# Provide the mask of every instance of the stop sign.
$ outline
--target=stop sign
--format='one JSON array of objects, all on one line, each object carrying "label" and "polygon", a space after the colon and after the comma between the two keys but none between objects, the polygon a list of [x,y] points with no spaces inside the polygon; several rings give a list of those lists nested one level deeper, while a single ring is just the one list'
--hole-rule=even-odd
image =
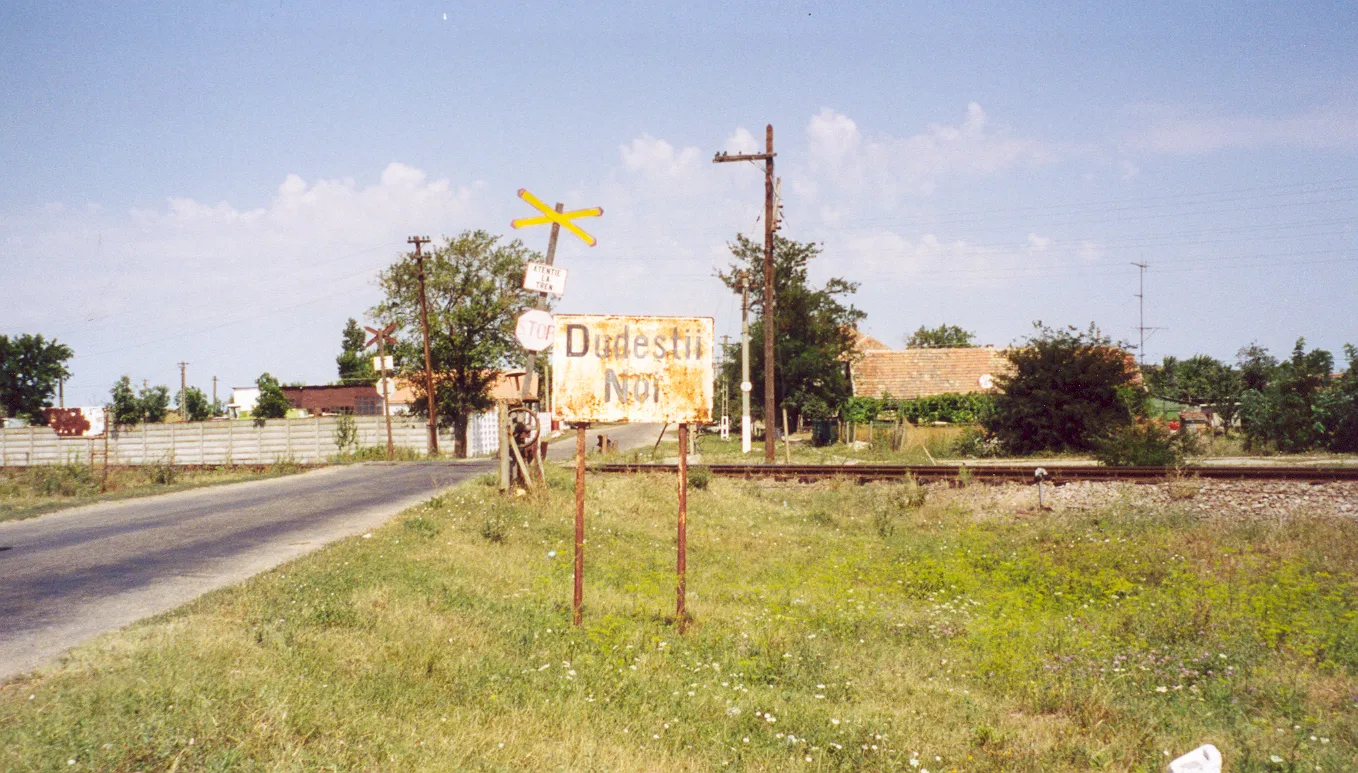
[{"label": "stop sign", "polygon": [[516,336],[519,342],[529,351],[540,351],[546,349],[553,343],[555,335],[555,324],[553,316],[547,311],[535,309],[524,312],[518,319],[516,327]]}]

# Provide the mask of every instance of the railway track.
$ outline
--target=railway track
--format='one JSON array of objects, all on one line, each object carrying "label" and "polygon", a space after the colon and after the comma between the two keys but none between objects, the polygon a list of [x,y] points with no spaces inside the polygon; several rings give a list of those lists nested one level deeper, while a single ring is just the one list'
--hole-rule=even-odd
[{"label": "railway track", "polygon": [[[919,482],[959,481],[965,478],[980,482],[999,483],[1003,482],[1034,483],[1036,469],[1046,470],[1046,482],[1058,485],[1078,481],[1114,481],[1152,483],[1174,478],[1190,478],[1236,480],[1282,480],[1321,483],[1340,481],[1358,481],[1358,467],[1280,466],[1205,466],[1174,468],[1150,467],[1112,467],[1050,464],[1039,467],[1032,465],[910,465],[854,464],[849,465],[716,463],[700,465],[714,475],[749,479],[758,478],[804,482],[840,478],[859,482],[901,480],[908,476]],[[605,473],[676,473],[677,465],[649,463],[603,463],[590,466],[591,471]]]}]

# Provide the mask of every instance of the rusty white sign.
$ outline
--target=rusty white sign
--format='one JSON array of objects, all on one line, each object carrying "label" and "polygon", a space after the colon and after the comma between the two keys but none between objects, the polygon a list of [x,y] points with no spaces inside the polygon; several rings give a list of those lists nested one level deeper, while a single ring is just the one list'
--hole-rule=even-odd
[{"label": "rusty white sign", "polygon": [[541,263],[529,262],[526,267],[523,283],[523,289],[560,296],[564,295],[567,275],[567,270]]},{"label": "rusty white sign", "polygon": [[605,315],[560,315],[556,317],[555,341],[552,350],[552,387],[553,417],[564,422],[633,422],[708,423],[712,422],[714,321],[709,317],[668,317]]}]

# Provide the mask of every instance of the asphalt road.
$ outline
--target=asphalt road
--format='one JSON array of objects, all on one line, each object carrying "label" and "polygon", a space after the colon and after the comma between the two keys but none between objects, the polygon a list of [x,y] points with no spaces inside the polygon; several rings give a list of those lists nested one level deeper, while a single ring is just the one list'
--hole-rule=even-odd
[{"label": "asphalt road", "polygon": [[[642,447],[648,448],[654,445],[662,428],[662,424],[639,423],[637,424],[592,426],[586,430],[586,444],[587,454],[597,451],[597,436],[603,434],[618,443],[619,451]],[[576,450],[574,429],[566,429],[556,438],[551,440],[548,449],[547,459],[555,461],[566,461],[574,458]],[[673,439],[677,430],[677,424],[668,426],[667,437]]]},{"label": "asphalt road", "polygon": [[0,680],[32,669],[96,635],[173,608],[211,590],[242,580],[338,539],[366,531],[439,490],[494,468],[493,461],[470,462],[372,463],[327,468],[297,475],[83,507],[24,521],[0,523]]}]

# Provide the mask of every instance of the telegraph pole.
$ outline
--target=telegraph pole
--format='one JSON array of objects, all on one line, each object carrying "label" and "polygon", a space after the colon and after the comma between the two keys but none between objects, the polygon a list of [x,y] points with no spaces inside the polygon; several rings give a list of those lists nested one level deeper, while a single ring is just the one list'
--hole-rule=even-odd
[{"label": "telegraph pole", "polygon": [[181,371],[181,390],[179,406],[180,412],[180,421],[187,421],[186,391],[187,387],[186,382],[186,366],[191,363],[181,361],[177,363]]},{"label": "telegraph pole", "polygon": [[218,377],[213,375],[212,379],[213,387],[213,403],[215,407],[218,399],[218,393],[217,389],[218,381]]},{"label": "telegraph pole", "polygon": [[429,419],[429,451],[431,455],[438,453],[437,414],[435,395],[434,391],[425,284],[426,278],[422,245],[431,241],[430,237],[410,236],[406,243],[415,245],[415,258],[417,263],[420,300],[421,324],[423,336],[423,347],[425,366],[425,381]]},{"label": "telegraph pole", "polygon": [[1140,339],[1138,351],[1139,363],[1144,368],[1144,358],[1146,335],[1147,331],[1154,332],[1166,328],[1153,326],[1149,327],[1144,324],[1144,275],[1150,264],[1139,262],[1131,263],[1139,269],[1139,276],[1138,293],[1134,294],[1139,303],[1139,321],[1138,330]]},{"label": "telegraph pole", "polygon": [[773,126],[769,123],[766,127],[766,152],[761,154],[731,154],[721,151],[714,156],[713,163],[740,161],[763,161],[765,165],[765,211],[764,302],[762,313],[764,342],[764,372],[765,463],[775,463],[775,439],[776,421],[775,388],[774,337],[775,333],[773,261],[774,241],[775,199]]},{"label": "telegraph pole", "polygon": [[742,453],[748,454],[751,450],[751,421],[750,396],[751,388],[749,366],[749,349],[750,339],[748,325],[749,299],[749,273],[741,272],[742,298],[741,327],[741,402],[742,406],[741,423]]}]

